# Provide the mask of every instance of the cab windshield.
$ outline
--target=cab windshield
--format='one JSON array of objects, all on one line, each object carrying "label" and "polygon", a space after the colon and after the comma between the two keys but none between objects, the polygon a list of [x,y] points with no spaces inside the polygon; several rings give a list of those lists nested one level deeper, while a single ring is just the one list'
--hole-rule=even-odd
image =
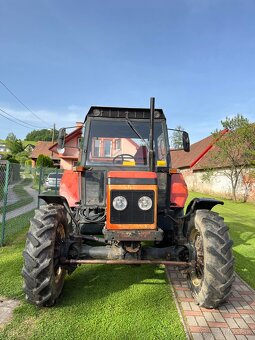
[{"label": "cab windshield", "polygon": [[[127,166],[148,166],[149,162],[148,157],[149,137],[150,121],[143,121],[131,120],[130,122],[132,126],[126,121],[111,120],[107,119],[107,120],[91,120],[89,139],[86,164],[91,165]],[[154,132],[155,153],[156,163],[157,166],[166,166],[166,146],[163,128],[163,123],[159,121],[155,121]]]}]

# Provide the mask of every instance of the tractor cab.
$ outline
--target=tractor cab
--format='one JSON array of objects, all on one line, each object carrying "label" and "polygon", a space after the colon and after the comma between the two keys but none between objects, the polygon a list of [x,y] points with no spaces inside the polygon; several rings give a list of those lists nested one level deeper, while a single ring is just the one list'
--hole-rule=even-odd
[{"label": "tractor cab", "polygon": [[[81,160],[81,164],[86,170],[81,177],[84,179],[83,202],[87,207],[95,205],[106,207],[107,201],[106,193],[107,182],[115,183],[117,181],[119,186],[123,181],[123,185],[134,184],[140,185],[142,182],[149,185],[148,176],[148,172],[154,172],[153,176],[159,180],[160,186],[160,194],[166,195],[167,176],[163,174],[163,169],[166,173],[170,166],[170,157],[168,139],[166,124],[166,120],[162,110],[156,110],[154,115],[153,128],[153,150],[150,151],[151,126],[150,109],[91,107],[86,117],[85,122],[84,146],[82,151]],[[153,166],[151,168],[151,158],[153,162]],[[140,179],[136,178],[139,174]]]},{"label": "tractor cab", "polygon": [[[91,167],[102,167],[113,170],[121,169],[123,171],[133,169],[133,171],[149,171],[150,128],[150,109],[144,109],[113,108],[101,107],[92,107],[89,111],[85,121],[85,143],[83,153],[82,163],[86,166]],[[155,164],[158,167],[169,167],[170,160],[168,151],[169,149],[166,125],[166,120],[162,110],[156,110],[154,117],[154,140]]]}]

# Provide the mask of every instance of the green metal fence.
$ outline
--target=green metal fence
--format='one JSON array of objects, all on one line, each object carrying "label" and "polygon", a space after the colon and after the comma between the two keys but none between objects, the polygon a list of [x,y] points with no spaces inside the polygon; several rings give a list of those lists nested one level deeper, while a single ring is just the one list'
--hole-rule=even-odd
[{"label": "green metal fence", "polygon": [[8,239],[12,238],[17,232],[27,225],[29,221],[21,217],[24,216],[30,216],[33,212],[33,210],[45,203],[38,199],[38,193],[58,194],[59,190],[59,186],[62,174],[61,170],[54,168],[42,168],[23,167],[18,164],[1,161],[0,164],[0,240],[0,246],[4,245]]}]

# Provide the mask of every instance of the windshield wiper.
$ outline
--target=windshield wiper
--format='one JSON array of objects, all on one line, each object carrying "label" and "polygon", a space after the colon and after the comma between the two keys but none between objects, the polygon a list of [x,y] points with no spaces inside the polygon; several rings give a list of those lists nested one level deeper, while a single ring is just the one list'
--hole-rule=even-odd
[{"label": "windshield wiper", "polygon": [[127,123],[130,127],[136,134],[144,143],[147,149],[148,151],[149,149],[149,145],[140,134],[136,129],[132,122],[130,121],[128,117],[126,117],[126,121]]}]

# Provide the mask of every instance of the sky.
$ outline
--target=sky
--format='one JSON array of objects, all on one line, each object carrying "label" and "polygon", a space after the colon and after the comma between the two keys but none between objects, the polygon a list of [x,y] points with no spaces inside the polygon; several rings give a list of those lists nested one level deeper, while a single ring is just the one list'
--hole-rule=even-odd
[{"label": "sky", "polygon": [[[132,107],[149,107],[150,97],[155,96],[156,107],[163,109],[167,119],[168,127],[174,128],[180,125],[188,131],[192,142],[202,139],[219,127],[222,119],[241,113],[251,121],[255,120],[255,1],[251,0],[112,0],[102,1],[72,0],[0,0],[0,79],[31,111],[22,106],[0,83],[0,108],[19,119],[39,128],[52,128],[55,122],[57,128],[74,125],[76,121],[83,121],[90,106],[94,105]],[[14,132],[18,138],[23,139],[34,127],[23,127],[0,116],[0,139],[5,139],[9,132]]]}]

